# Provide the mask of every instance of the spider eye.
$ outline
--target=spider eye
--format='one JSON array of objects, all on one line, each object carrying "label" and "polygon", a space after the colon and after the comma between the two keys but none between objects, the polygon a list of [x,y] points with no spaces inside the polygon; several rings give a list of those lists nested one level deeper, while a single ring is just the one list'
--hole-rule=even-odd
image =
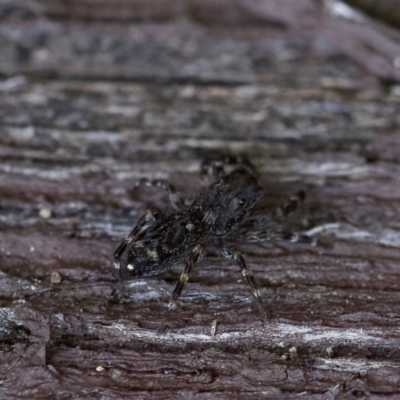
[{"label": "spider eye", "polygon": [[246,199],[244,198],[236,197],[234,200],[234,208],[236,209],[242,207],[246,204]]}]

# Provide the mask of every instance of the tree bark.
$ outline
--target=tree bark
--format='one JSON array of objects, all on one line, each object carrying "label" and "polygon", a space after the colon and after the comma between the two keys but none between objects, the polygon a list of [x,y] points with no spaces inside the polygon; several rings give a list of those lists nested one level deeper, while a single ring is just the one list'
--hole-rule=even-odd
[{"label": "tree bark", "polygon": [[[1,398],[177,398],[293,398],[305,395],[309,398],[396,398],[399,394],[399,353],[400,203],[400,100],[399,71],[389,62],[400,48],[395,30],[388,36],[373,25],[359,26],[324,13],[317,3],[300,0],[292,9],[287,2],[235,2],[226,14],[227,2],[168,1],[99,3],[50,1],[27,2],[1,2],[0,81],[0,388]],[[166,309],[182,265],[163,277],[119,283],[113,276],[112,253],[149,206],[166,207],[166,198],[155,189],[133,187],[140,177],[168,179],[189,204],[204,187],[198,171],[203,157],[226,151],[247,154],[256,167],[267,196],[266,211],[302,188],[307,190],[307,201],[297,220],[316,237],[316,244],[283,242],[238,245],[254,275],[264,304],[273,316],[264,322],[236,264],[209,253],[195,268],[175,310]]]}]

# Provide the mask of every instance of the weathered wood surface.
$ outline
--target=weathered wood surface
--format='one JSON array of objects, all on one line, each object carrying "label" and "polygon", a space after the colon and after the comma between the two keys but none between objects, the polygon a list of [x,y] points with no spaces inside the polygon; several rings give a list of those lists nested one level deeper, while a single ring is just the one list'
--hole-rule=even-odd
[{"label": "weathered wood surface", "polygon": [[[359,29],[342,19],[337,24],[348,27],[348,43],[380,39],[369,47],[371,63],[362,55],[352,53],[335,34],[336,19],[320,15],[312,2],[301,1],[289,12],[287,2],[257,2],[267,8],[257,22],[252,13],[217,14],[215,3],[224,9],[226,2],[188,2],[183,10],[181,2],[131,2],[119,2],[109,9],[104,1],[88,15],[83,3],[6,1],[1,2],[0,83],[0,293],[0,398],[87,398],[91,399],[146,398],[354,398],[397,398],[400,394],[400,304],[399,299],[400,257],[400,89],[396,67],[374,73],[373,63],[397,56],[396,31],[388,38],[367,25]],[[155,279],[118,283],[112,276],[112,252],[149,205],[162,205],[165,199],[154,189],[133,189],[134,182],[141,177],[169,179],[184,197],[192,200],[203,186],[198,174],[201,159],[212,151],[246,152],[258,168],[270,207],[302,187],[308,189],[307,216],[322,234],[318,244],[246,245],[241,247],[260,287],[265,304],[274,316],[264,323],[235,264],[210,255],[197,266],[165,331],[160,330],[166,319],[165,309],[179,272]],[[328,40],[317,46],[318,31]],[[216,320],[215,336],[210,331]]]}]

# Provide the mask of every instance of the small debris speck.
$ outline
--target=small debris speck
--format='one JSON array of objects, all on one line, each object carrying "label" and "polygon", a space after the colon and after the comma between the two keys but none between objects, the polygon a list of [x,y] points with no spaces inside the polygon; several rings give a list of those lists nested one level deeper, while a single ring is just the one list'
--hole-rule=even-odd
[{"label": "small debris speck", "polygon": [[39,216],[44,219],[47,219],[51,217],[51,210],[47,208],[42,208],[39,212]]},{"label": "small debris speck", "polygon": [[104,367],[100,365],[101,366],[97,366],[96,369],[97,372],[101,372],[104,371]]},{"label": "small debris speck", "polygon": [[51,274],[51,283],[52,283],[56,284],[61,283],[62,278],[61,277],[61,276],[58,271],[53,271]]},{"label": "small debris speck", "polygon": [[217,320],[213,320],[211,327],[211,336],[214,337],[216,333],[217,329]]},{"label": "small debris speck", "polygon": [[54,366],[50,365],[47,365],[47,368],[54,373],[58,375],[59,374],[57,370],[56,370]]},{"label": "small debris speck", "polygon": [[35,247],[33,246],[30,247],[30,252],[34,252],[35,251]]}]

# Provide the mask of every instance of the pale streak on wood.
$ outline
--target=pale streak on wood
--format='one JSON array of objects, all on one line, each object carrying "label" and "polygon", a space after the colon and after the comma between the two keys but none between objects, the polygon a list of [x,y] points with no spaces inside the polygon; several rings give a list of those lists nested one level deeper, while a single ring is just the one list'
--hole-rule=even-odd
[{"label": "pale streak on wood", "polygon": [[[187,343],[223,343],[227,344],[238,343],[250,340],[259,345],[285,347],[290,345],[295,338],[297,344],[308,345],[312,347],[319,348],[338,345],[344,343],[355,346],[385,346],[390,347],[399,341],[396,339],[385,339],[382,335],[382,330],[378,328],[372,328],[368,329],[362,328],[358,329],[352,328],[348,329],[310,326],[302,326],[270,322],[265,327],[240,331],[225,332],[213,336],[205,334],[197,334],[186,332],[181,333],[171,332],[165,334],[161,334],[156,331],[149,330],[133,329],[128,325],[114,323],[110,326],[104,327],[104,329],[114,329],[123,332],[124,340],[135,340],[140,341],[144,340],[153,343],[174,344],[180,341]],[[396,327],[391,329],[385,329],[385,336],[393,336],[398,335],[399,331]]]}]

